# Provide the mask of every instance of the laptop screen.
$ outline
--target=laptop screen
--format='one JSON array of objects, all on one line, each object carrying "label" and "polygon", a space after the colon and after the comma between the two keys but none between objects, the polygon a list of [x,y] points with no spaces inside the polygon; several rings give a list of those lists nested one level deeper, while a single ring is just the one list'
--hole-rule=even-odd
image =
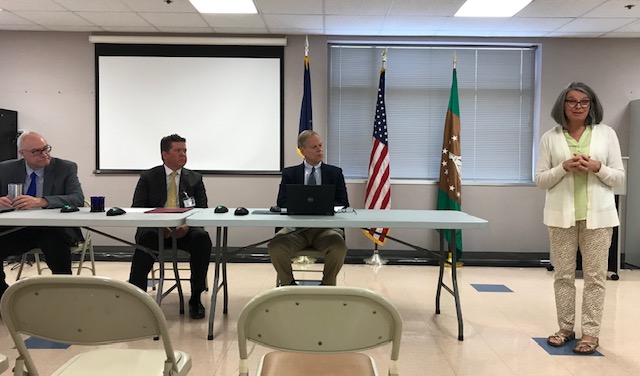
[{"label": "laptop screen", "polygon": [[286,214],[291,215],[334,215],[335,185],[313,185],[287,184],[287,210]]}]

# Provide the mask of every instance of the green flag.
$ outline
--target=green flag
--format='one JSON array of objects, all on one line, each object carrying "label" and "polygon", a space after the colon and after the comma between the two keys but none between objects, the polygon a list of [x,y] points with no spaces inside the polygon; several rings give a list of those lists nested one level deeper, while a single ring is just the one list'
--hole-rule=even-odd
[{"label": "green flag", "polygon": [[[443,142],[440,171],[437,206],[437,210],[461,210],[461,171],[462,163],[461,158],[460,135],[460,117],[457,84],[457,74],[454,62],[454,65],[451,92],[445,122]],[[456,257],[459,259],[462,253],[462,237],[461,230],[456,230],[455,234],[456,250]],[[445,239],[451,244],[451,231],[445,230]]]}]

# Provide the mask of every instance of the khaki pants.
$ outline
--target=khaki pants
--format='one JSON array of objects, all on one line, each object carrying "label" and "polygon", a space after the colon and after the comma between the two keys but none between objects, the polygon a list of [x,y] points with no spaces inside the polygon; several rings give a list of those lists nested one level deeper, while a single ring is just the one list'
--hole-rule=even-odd
[{"label": "khaki pants", "polygon": [[344,238],[344,233],[342,229],[332,228],[310,228],[300,232],[290,232],[291,230],[286,228],[279,231],[277,235],[268,245],[268,251],[272,262],[282,285],[287,285],[294,282],[291,261],[297,251],[311,247],[324,253],[324,265],[322,285],[336,285],[337,275],[343,265],[346,254],[347,248]]},{"label": "khaki pants", "polygon": [[583,276],[584,282],[582,309],[582,334],[598,338],[603,311],[608,254],[611,243],[613,228],[586,229],[586,221],[578,221],[575,226],[567,229],[555,227],[548,227],[551,247],[551,259],[555,272],[555,279],[554,286],[558,323],[560,328],[573,331],[575,322],[576,287],[575,287],[576,253],[579,247],[582,257]]}]

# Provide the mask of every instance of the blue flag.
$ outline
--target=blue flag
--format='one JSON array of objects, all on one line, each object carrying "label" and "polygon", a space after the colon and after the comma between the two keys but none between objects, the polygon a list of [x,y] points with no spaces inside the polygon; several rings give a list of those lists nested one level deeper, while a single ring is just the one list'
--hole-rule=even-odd
[{"label": "blue flag", "polygon": [[[302,102],[301,107],[299,128],[298,135],[305,130],[312,130],[312,108],[311,87],[311,83],[309,65],[310,67],[309,60],[308,54],[304,59],[304,85]],[[300,153],[299,149],[298,151],[299,155]]]}]

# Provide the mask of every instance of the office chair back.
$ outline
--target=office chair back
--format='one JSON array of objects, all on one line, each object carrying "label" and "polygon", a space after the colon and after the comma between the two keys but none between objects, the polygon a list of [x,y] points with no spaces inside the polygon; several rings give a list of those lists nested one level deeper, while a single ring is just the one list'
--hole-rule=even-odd
[{"label": "office chair back", "polygon": [[[384,298],[370,290],[352,287],[314,286],[286,286],[264,292],[255,297],[245,306],[238,320],[238,334],[241,375],[248,375],[247,358],[247,340],[271,348],[288,352],[324,354],[350,353],[364,350],[392,343],[389,375],[397,375],[399,351],[402,329],[402,321],[397,309]],[[314,375],[312,368],[303,374]],[[345,358],[338,357],[339,362],[345,362]],[[332,359],[324,357],[323,362]],[[290,361],[292,357],[283,357]],[[266,362],[264,357],[261,366]],[[297,354],[303,357],[307,354]]]},{"label": "office chair back", "polygon": [[[56,375],[79,374],[103,375],[116,374],[124,369],[141,374],[185,375],[191,367],[190,355],[173,350],[164,316],[160,308],[150,296],[129,283],[104,277],[93,277],[56,275],[52,276],[37,276],[21,280],[10,286],[3,296],[0,305],[3,320],[7,326],[19,353],[16,365],[16,375],[25,367],[29,375],[38,375],[36,368],[21,335],[30,335],[51,341],[77,345],[101,345],[156,337],[160,337],[165,350],[112,349],[98,350],[82,353],[65,364]],[[103,361],[105,366],[95,367]],[[136,370],[136,365],[146,372]],[[82,360],[83,355],[91,361]],[[93,369],[83,368],[93,365]],[[127,360],[134,364],[125,364]]]}]

